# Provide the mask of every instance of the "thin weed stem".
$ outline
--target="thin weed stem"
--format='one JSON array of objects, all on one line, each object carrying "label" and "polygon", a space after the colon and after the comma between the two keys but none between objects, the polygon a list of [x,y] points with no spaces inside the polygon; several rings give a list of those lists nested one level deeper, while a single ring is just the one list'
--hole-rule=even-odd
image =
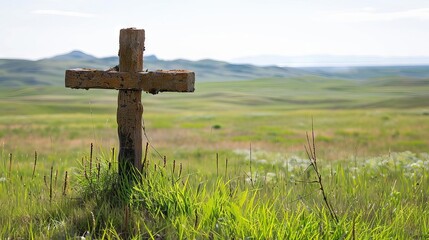
[{"label": "thin weed stem", "polygon": [[51,166],[50,174],[50,178],[49,191],[49,200],[51,204],[52,202],[52,194],[53,190],[52,192],[53,188],[52,186],[53,180],[53,166]]},{"label": "thin weed stem", "polygon": [[11,175],[12,165],[12,153],[10,153],[9,156],[9,179]]},{"label": "thin weed stem", "polygon": [[101,179],[100,178],[101,164],[99,163],[97,163],[97,180]]},{"label": "thin weed stem", "polygon": [[63,192],[63,196],[66,196],[67,194],[68,178],[68,173],[66,170],[65,175],[64,181]]},{"label": "thin weed stem", "polygon": [[34,179],[35,173],[37,162],[38,154],[37,156],[37,151],[35,151],[34,158],[34,162],[32,175],[32,179]]},{"label": "thin weed stem", "polygon": [[90,146],[90,150],[89,165],[89,178],[92,179],[92,168],[93,152],[93,143],[91,143]]},{"label": "thin weed stem", "polygon": [[310,161],[311,166],[316,174],[317,178],[316,181],[312,182],[313,183],[317,183],[322,194],[324,203],[325,203],[326,207],[327,207],[331,217],[336,223],[339,223],[339,219],[334,210],[328,199],[328,197],[325,190],[322,179],[322,176],[319,170],[317,163],[316,149],[315,142],[315,136],[313,118],[312,121],[312,127],[311,140],[307,131],[306,135],[307,141],[307,145],[304,145],[305,150],[308,157]]}]

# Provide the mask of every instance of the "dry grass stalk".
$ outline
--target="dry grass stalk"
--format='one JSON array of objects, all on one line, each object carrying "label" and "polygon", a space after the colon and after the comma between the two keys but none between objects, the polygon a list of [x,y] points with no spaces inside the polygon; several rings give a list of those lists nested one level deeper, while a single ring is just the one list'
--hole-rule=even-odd
[{"label": "dry grass stalk", "polygon": [[49,198],[51,204],[52,201],[52,197],[53,189],[52,185],[53,181],[53,166],[51,166],[50,174],[50,178],[49,193]]},{"label": "dry grass stalk", "polygon": [[84,166],[84,174],[85,180],[86,178],[89,182],[89,178],[87,172],[87,168],[86,161],[83,166]]},{"label": "dry grass stalk", "polygon": [[12,162],[12,153],[10,153],[9,156],[9,178],[11,176]]},{"label": "dry grass stalk", "polygon": [[89,176],[92,180],[92,170],[93,154],[93,143],[91,143],[90,146],[90,151],[89,166]]},{"label": "dry grass stalk", "polygon": [[63,192],[63,196],[66,196],[67,194],[68,178],[68,173],[66,170],[65,175],[64,181]]},{"label": "dry grass stalk", "polygon": [[197,228],[199,220],[198,216],[198,212],[196,208],[195,210],[195,217],[194,228]]},{"label": "dry grass stalk", "polygon": [[142,166],[141,173],[144,173],[145,178],[146,177],[146,173],[145,171],[146,167],[146,163],[147,159],[148,149],[149,144],[147,141],[146,143],[144,157]]},{"label": "dry grass stalk", "polygon": [[97,180],[101,179],[100,178],[101,164],[99,163],[97,163]]},{"label": "dry grass stalk", "polygon": [[172,172],[174,176],[176,164],[176,160],[173,160],[173,165]]},{"label": "dry grass stalk", "polygon": [[317,183],[322,194],[324,203],[327,207],[329,212],[332,219],[338,224],[339,220],[332,206],[329,201],[323,184],[322,177],[317,164],[317,160],[315,142],[314,125],[312,120],[312,129],[311,142],[308,132],[306,134],[307,141],[307,145],[304,145],[305,150],[308,157],[310,161],[310,165],[313,169],[317,176],[317,177],[316,181],[310,183]]},{"label": "dry grass stalk", "polygon": [[38,159],[37,151],[35,151],[34,158],[34,162],[32,175],[32,179],[33,179],[35,175],[35,171],[37,163],[37,157]]}]

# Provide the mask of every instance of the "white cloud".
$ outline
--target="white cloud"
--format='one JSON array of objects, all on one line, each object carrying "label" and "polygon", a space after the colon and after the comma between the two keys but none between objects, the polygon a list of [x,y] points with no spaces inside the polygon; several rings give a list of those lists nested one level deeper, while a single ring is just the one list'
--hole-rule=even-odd
[{"label": "white cloud", "polygon": [[378,21],[389,21],[406,19],[429,20],[429,8],[424,8],[392,12],[378,12],[371,8],[366,8],[359,11],[351,12],[346,12],[330,14],[329,17],[334,20],[338,20],[355,22]]},{"label": "white cloud", "polygon": [[35,10],[31,12],[34,14],[47,15],[65,16],[68,17],[74,17],[87,18],[91,18],[96,16],[94,14],[79,12],[70,11],[52,10]]}]

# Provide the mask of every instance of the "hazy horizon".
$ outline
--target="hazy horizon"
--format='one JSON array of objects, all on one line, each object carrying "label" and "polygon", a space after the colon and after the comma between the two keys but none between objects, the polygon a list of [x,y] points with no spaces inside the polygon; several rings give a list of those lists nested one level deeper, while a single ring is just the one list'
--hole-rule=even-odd
[{"label": "hazy horizon", "polygon": [[[181,57],[171,59],[167,59],[160,57],[156,54],[145,54],[145,56],[154,56],[161,60],[169,61],[181,59],[193,61],[208,60],[206,59],[227,62],[233,64],[249,64],[257,66],[268,66],[291,67],[348,67],[371,66],[400,66],[423,65],[429,65],[429,56],[388,56],[366,55],[336,55],[328,54],[306,55],[296,55],[292,56],[282,55],[273,55],[265,54],[241,57],[230,59],[214,59],[210,58],[192,59],[188,59]],[[18,59],[35,61],[52,58],[58,56],[71,54],[73,52],[79,52],[97,58],[116,57],[113,54],[109,56],[98,57],[93,54],[77,49],[75,49],[70,51],[36,59],[16,58],[0,58],[1,59]]]}]

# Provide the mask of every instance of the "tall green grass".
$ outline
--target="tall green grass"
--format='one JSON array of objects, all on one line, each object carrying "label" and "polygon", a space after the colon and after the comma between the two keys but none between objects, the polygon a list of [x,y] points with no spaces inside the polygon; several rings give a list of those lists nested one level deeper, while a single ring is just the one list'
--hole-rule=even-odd
[{"label": "tall green grass", "polygon": [[236,164],[213,157],[212,174],[203,174],[186,169],[178,162],[149,156],[140,175],[132,177],[138,181],[119,181],[117,175],[117,163],[109,153],[93,155],[87,154],[75,164],[81,167],[68,170],[71,174],[64,192],[65,172],[59,171],[55,182],[55,168],[53,168],[52,188],[50,181],[51,169],[37,166],[35,177],[32,177],[34,159],[28,159],[28,164],[15,166],[23,159],[12,159],[11,171],[7,153],[3,153],[0,171],[0,238],[72,238],[82,236],[89,238],[104,239],[130,238],[135,239],[340,239],[403,239],[408,238],[423,239],[429,237],[428,183],[429,155],[425,154],[416,155],[410,152],[394,153],[374,158],[331,162],[318,161],[319,173],[323,176],[325,189],[338,220],[334,220],[325,205],[318,185],[312,183],[317,177],[310,160],[292,156],[250,150],[235,153],[241,158]]}]

